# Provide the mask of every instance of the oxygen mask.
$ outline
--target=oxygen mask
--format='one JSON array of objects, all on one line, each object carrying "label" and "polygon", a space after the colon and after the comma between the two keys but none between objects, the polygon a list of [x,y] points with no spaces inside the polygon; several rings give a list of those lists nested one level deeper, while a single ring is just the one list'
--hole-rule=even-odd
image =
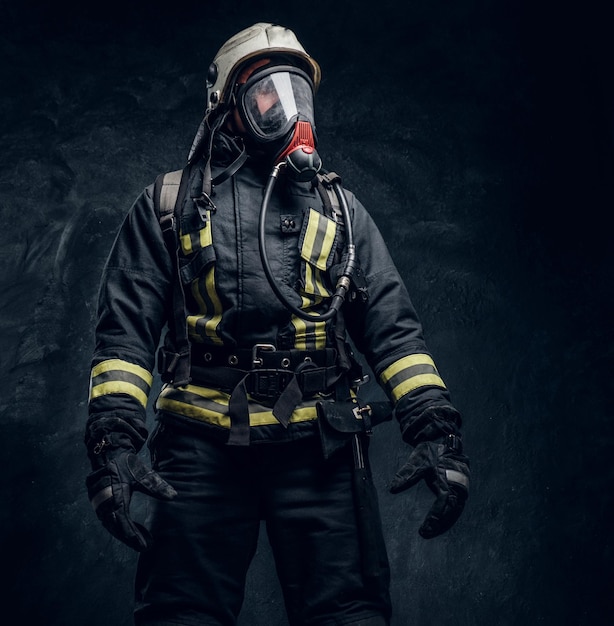
[{"label": "oxygen mask", "polygon": [[239,87],[236,96],[237,109],[247,136],[257,150],[272,157],[273,166],[284,164],[287,175],[294,180],[305,182],[311,181],[320,170],[322,164],[316,149],[316,138],[314,130],[313,98],[314,92],[313,83],[306,73],[296,67],[275,65],[255,72]]}]

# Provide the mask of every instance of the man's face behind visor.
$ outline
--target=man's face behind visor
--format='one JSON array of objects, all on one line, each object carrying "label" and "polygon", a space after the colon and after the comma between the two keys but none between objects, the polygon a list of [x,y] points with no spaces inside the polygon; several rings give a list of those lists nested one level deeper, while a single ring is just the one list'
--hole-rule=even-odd
[{"label": "man's face behind visor", "polygon": [[298,120],[310,122],[313,127],[313,87],[307,75],[299,69],[288,66],[275,66],[253,74],[239,90],[237,96],[237,104],[240,117],[247,132],[259,143],[273,142],[287,135]]}]

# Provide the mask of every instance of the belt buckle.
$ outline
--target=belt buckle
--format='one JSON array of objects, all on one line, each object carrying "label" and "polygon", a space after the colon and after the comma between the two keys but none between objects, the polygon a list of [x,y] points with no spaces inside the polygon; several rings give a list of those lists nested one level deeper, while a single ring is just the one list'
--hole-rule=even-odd
[{"label": "belt buckle", "polygon": [[252,367],[261,367],[263,364],[263,359],[258,356],[258,351],[265,351],[272,352],[276,351],[276,347],[271,344],[263,344],[255,344],[252,349]]},{"label": "belt buckle", "polygon": [[291,374],[290,373],[277,370],[265,370],[253,370],[251,378],[251,395],[256,399],[261,399],[272,400],[278,398],[289,382]]}]

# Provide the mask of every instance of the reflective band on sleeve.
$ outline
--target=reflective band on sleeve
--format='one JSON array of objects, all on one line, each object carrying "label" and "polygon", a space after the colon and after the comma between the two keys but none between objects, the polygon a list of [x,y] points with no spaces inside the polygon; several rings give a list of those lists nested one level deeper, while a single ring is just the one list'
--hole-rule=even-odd
[{"label": "reflective band on sleeve", "polygon": [[469,481],[468,477],[457,470],[445,469],[446,479],[450,482],[459,484],[463,486],[467,489],[469,488]]},{"label": "reflective band on sleeve", "polygon": [[119,359],[111,359],[100,362],[92,368],[92,379],[100,374],[115,370],[116,371],[122,371],[134,374],[142,379],[150,386],[151,386],[153,379],[152,374],[144,368],[138,365]]},{"label": "reflective band on sleeve", "polygon": [[[216,390],[193,385],[189,385],[181,388],[165,387],[160,394],[156,403],[156,408],[169,412],[185,416],[227,429],[229,429],[231,424],[228,410],[229,394]],[[271,410],[251,400],[249,404],[250,416],[250,426],[255,427],[279,424]],[[307,401],[293,411],[289,423],[311,421],[317,418],[317,410],[314,401]]]},{"label": "reflective band on sleeve", "polygon": [[425,354],[414,354],[402,358],[387,367],[380,375],[380,379],[386,390],[395,402],[405,395],[420,387],[433,386],[447,389],[438,373],[432,358]]},{"label": "reflective band on sleeve", "polygon": [[113,497],[112,487],[108,486],[103,489],[96,494],[91,500],[91,504],[95,512],[100,505],[104,502],[108,500]]},{"label": "reflective band on sleeve", "polygon": [[142,406],[146,407],[153,378],[149,371],[135,364],[119,359],[110,359],[101,362],[92,368],[90,386],[90,400],[102,396],[110,394],[122,394],[130,396],[137,400]]}]

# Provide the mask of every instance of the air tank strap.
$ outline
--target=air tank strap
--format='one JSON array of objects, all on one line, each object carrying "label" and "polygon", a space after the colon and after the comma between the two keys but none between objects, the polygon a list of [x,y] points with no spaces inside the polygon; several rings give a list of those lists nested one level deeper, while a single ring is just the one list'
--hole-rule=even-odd
[{"label": "air tank strap", "polygon": [[185,194],[192,167],[181,169],[157,176],[154,186],[154,202],[165,243],[172,260],[175,274],[173,282],[172,309],[172,318],[169,323],[173,338],[173,346],[171,351],[168,346],[161,349],[158,355],[158,369],[164,382],[172,382],[179,387],[190,383],[190,344],[187,331],[184,301],[183,284],[179,277],[179,253],[177,231],[176,208]]},{"label": "air tank strap", "polygon": [[324,206],[325,214],[329,216],[338,223],[343,224],[343,217],[338,198],[333,189],[333,185],[335,181],[341,181],[341,177],[334,172],[329,172],[325,174],[318,174],[317,179],[317,190]]},{"label": "air tank strap", "polygon": [[[154,201],[165,243],[172,260],[176,277],[173,281],[172,320],[171,327],[173,338],[173,345],[166,345],[158,352],[158,369],[164,382],[171,382],[176,386],[184,386],[190,382],[191,354],[191,346],[188,336],[183,282],[179,273],[180,265],[179,261],[178,224],[177,216],[189,185],[195,163],[191,163],[186,168],[166,173],[157,177],[154,186]],[[211,179],[210,159],[207,160],[203,174],[202,197],[192,199],[199,213],[205,204],[215,211],[215,206],[211,200],[213,186],[226,180],[239,170],[247,158],[247,154],[244,149],[232,163],[213,179]]]}]

